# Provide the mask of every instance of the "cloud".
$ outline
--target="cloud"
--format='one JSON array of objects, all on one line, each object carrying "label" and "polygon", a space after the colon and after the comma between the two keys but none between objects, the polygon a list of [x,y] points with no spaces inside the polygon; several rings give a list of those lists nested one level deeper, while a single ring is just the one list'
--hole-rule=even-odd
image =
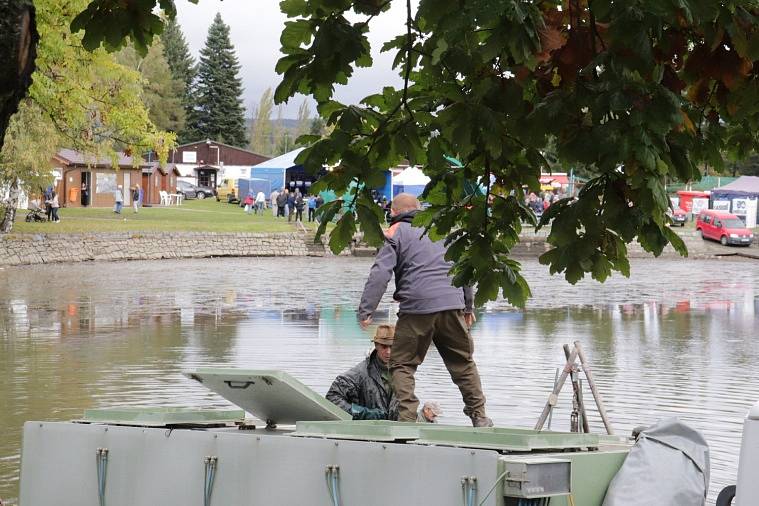
[{"label": "cloud", "polygon": [[[274,88],[280,83],[280,77],[274,70],[277,60],[281,57],[279,37],[287,17],[280,12],[278,2],[274,0],[201,0],[197,5],[183,0],[177,3],[177,19],[193,55],[197,60],[200,49],[204,46],[208,29],[216,13],[220,13],[225,23],[230,26],[230,36],[240,62],[244,89],[244,102],[249,114],[266,88]],[[405,30],[405,12],[403,3],[394,2],[391,10],[372,20],[370,36],[374,66],[366,69],[357,69],[349,83],[336,89],[335,98],[343,103],[354,103],[388,85],[400,86],[402,81],[397,72],[391,69],[394,53],[378,53],[382,44]],[[302,97],[297,97],[284,106],[283,114],[284,118],[296,118],[298,107],[302,101]]]}]

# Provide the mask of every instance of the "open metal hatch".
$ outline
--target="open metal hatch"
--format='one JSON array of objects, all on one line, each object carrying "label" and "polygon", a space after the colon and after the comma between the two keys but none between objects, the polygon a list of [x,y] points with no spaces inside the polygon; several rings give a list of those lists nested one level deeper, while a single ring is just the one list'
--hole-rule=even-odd
[{"label": "open metal hatch", "polygon": [[271,426],[277,424],[292,425],[299,421],[329,421],[352,420],[350,415],[287,373],[276,370],[259,370],[202,368],[192,371],[184,372],[184,375],[201,383],[208,388]]}]

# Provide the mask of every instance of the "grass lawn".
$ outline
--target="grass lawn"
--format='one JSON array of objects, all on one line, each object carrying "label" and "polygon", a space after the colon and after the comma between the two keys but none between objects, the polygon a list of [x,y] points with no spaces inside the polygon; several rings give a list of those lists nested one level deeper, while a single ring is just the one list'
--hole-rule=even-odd
[{"label": "grass lawn", "polygon": [[[60,223],[25,223],[26,210],[19,210],[13,230],[16,233],[74,233],[142,231],[239,232],[255,233],[292,232],[299,230],[294,223],[288,223],[286,219],[273,217],[270,209],[265,210],[263,215],[246,215],[240,206],[217,202],[215,199],[186,200],[182,206],[162,207],[143,207],[136,215],[131,207],[125,207],[120,215],[114,214],[111,208],[61,208],[59,211]],[[314,232],[316,228],[314,223],[303,222],[307,229]]]}]

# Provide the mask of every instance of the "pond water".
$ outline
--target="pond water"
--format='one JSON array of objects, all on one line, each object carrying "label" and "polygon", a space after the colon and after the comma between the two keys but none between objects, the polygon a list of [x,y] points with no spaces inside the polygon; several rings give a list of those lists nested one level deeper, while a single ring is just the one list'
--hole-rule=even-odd
[{"label": "pond water", "polygon": [[[21,430],[25,420],[67,420],[81,416],[84,409],[127,405],[227,407],[224,400],[181,375],[181,371],[201,366],[285,369],[318,392],[325,393],[334,377],[361,359],[369,349],[369,334],[360,330],[354,312],[372,259],[336,258],[243,258],[38,266],[0,270],[0,428],[0,498],[13,505],[17,495]],[[489,414],[499,425],[533,427],[553,385],[556,368],[564,365],[561,344],[582,341],[617,434],[676,415],[704,433],[712,448],[711,501],[720,488],[735,481],[742,423],[747,410],[759,397],[759,340],[759,263],[737,261],[633,260],[631,279],[616,276],[604,284],[586,280],[572,287],[559,277],[552,277],[532,258],[523,262],[534,296],[524,311],[500,301],[483,308],[473,331]],[[460,397],[437,353],[433,349],[417,374],[418,397],[442,403],[442,423],[466,424]],[[565,389],[553,418],[553,430],[569,430],[570,397]],[[397,309],[387,292],[376,321],[394,320]],[[595,411],[590,411],[591,430],[601,432],[604,428]]]}]

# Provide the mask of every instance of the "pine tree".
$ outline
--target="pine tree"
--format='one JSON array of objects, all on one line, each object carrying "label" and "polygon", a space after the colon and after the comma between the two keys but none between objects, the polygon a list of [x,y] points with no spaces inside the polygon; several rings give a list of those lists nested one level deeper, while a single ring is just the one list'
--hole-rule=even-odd
[{"label": "pine tree", "polygon": [[[197,70],[194,59],[191,55],[188,46],[180,28],[173,18],[167,24],[160,38],[163,45],[163,53],[169,68],[174,79],[182,83],[181,97],[185,113],[183,119],[190,119],[195,102],[193,95],[193,87]],[[182,144],[193,141],[198,140],[198,136],[192,132],[188,121],[178,133],[178,142]]]},{"label": "pine tree", "polygon": [[243,147],[247,144],[244,113],[242,102],[242,80],[238,75],[240,66],[229,37],[229,29],[218,12],[208,32],[205,47],[200,51],[195,98],[196,103],[188,118],[189,127],[196,135],[196,139],[211,138],[235,146]]},{"label": "pine tree", "polygon": [[116,60],[121,64],[140,72],[143,80],[143,89],[142,96],[144,105],[148,109],[151,122],[159,129],[178,133],[185,130],[185,110],[183,106],[184,82],[174,77],[168,67],[162,42],[159,40],[150,47],[145,57],[141,57],[131,45],[116,55]]}]

